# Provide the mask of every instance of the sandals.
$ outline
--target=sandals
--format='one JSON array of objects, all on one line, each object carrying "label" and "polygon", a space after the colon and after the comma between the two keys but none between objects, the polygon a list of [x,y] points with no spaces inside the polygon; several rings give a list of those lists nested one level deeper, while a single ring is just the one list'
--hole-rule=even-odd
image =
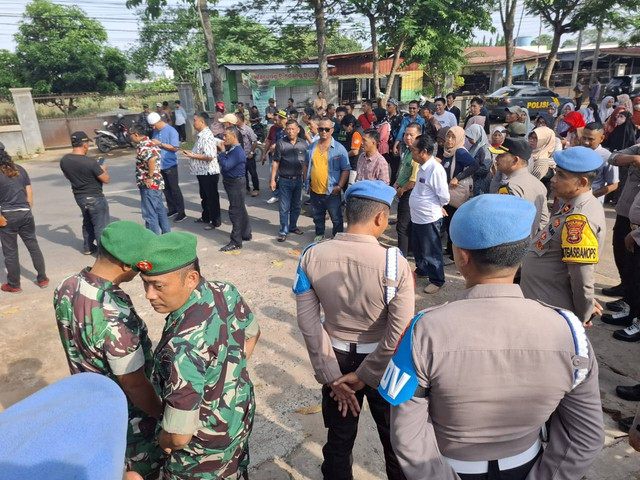
[{"label": "sandals", "polygon": [[286,235],[278,235],[277,240],[279,242],[284,242],[286,239],[287,238]]},{"label": "sandals", "polygon": [[303,231],[298,228],[296,229],[291,231],[290,233],[293,233],[297,235],[303,235],[304,233]]}]

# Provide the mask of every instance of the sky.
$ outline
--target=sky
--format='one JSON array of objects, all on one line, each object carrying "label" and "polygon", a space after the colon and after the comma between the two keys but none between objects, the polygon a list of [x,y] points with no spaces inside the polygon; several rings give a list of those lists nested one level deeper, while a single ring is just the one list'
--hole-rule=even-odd
[{"label": "sky", "polygon": [[[76,5],[83,9],[89,16],[100,21],[106,29],[110,44],[123,50],[127,50],[135,45],[137,38],[137,28],[138,16],[134,10],[130,10],[125,7],[125,0],[54,0],[54,3],[68,6]],[[0,49],[6,49],[13,51],[15,47],[13,36],[17,31],[19,22],[27,4],[31,0],[0,0],[2,7],[0,11]],[[539,18],[525,14],[521,18],[522,10],[519,5],[516,20],[516,32],[520,24],[520,36],[530,36],[534,38],[538,36],[540,27]],[[233,0],[220,0],[217,7],[223,10],[239,3]],[[495,12],[492,16],[493,24],[497,31],[502,34],[499,13]],[[342,26],[343,31],[352,32],[356,30],[352,21]],[[492,35],[487,32],[477,31],[475,35],[477,40],[482,40],[485,35],[487,39]],[[169,5],[179,5],[184,4],[182,0],[168,0]],[[268,25],[268,16],[260,22]],[[543,24],[542,33],[547,32]],[[365,48],[370,46],[364,42]],[[360,23],[365,24],[364,18]]]}]

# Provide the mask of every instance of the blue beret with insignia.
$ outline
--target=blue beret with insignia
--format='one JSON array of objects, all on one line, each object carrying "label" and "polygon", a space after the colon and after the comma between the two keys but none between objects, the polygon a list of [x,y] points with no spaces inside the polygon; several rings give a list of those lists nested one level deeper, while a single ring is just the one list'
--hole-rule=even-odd
[{"label": "blue beret with insignia", "polygon": [[596,170],[602,166],[603,162],[603,158],[592,149],[580,146],[576,146],[562,151],[558,151],[553,154],[553,157],[558,167],[570,172],[579,173],[583,173]]},{"label": "blue beret with insignia", "polygon": [[112,380],[102,375],[91,373],[80,373],[63,379],[44,388],[12,406],[0,415],[0,437],[4,440],[0,451],[1,479],[6,480],[40,479],[55,480],[66,480],[73,479],[94,480],[123,479],[128,418],[126,397],[120,387]]},{"label": "blue beret with insignia", "polygon": [[468,250],[479,250],[519,241],[530,237],[532,225],[536,215],[536,209],[533,203],[522,198],[510,195],[490,194],[485,194],[473,198],[462,205],[454,214],[450,226],[450,236],[453,243],[460,248]]},{"label": "blue beret with insignia", "polygon": [[390,207],[394,198],[396,195],[396,190],[383,182],[379,180],[363,180],[355,183],[348,188],[345,193],[345,201],[348,201],[352,197],[363,198],[373,200],[385,204]]}]

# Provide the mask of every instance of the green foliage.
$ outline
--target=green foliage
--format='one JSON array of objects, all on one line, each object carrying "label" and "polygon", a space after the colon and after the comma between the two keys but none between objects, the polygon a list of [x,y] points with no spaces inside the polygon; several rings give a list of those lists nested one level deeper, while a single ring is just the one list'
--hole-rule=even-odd
[{"label": "green foliage", "polygon": [[16,55],[6,50],[0,50],[0,96],[5,96],[9,95],[9,88],[22,87],[22,82],[18,75],[18,59]]},{"label": "green foliage", "polygon": [[31,4],[27,5],[23,20],[15,37],[16,45],[16,61],[13,73],[23,85],[32,87],[35,93],[85,92],[89,91],[110,92],[124,89],[126,72],[128,65],[126,58],[116,49],[106,45],[107,37],[106,31],[98,21],[91,19],[78,7],[57,5],[45,0],[34,0]]},{"label": "green foliage", "polygon": [[128,81],[126,87],[125,92],[160,92],[177,91],[174,81],[161,77],[154,80],[150,82],[132,81]]},{"label": "green foliage", "polygon": [[532,41],[532,45],[539,46],[545,46],[550,47],[554,38],[551,35],[547,34],[541,34],[541,35]]}]

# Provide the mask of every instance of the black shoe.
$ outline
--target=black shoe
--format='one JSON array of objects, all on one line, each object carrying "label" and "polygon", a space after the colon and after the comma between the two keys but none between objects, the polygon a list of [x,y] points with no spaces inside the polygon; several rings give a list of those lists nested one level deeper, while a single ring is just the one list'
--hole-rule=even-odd
[{"label": "black shoe", "polygon": [[608,302],[605,303],[605,308],[608,310],[615,312],[625,312],[628,314],[630,310],[630,307],[624,300],[620,299],[620,300]]},{"label": "black shoe", "polygon": [[210,222],[205,222],[203,218],[201,217],[196,219],[195,218],[194,223],[208,223]]},{"label": "black shoe", "polygon": [[187,218],[186,214],[182,213],[183,214],[178,214],[174,219],[173,221],[176,223],[182,222],[183,221]]},{"label": "black shoe", "polygon": [[418,270],[414,270],[415,277],[418,278],[427,278],[428,276],[429,275],[418,272]]},{"label": "black shoe", "polygon": [[629,433],[630,430],[633,425],[634,421],[634,417],[627,417],[620,420],[619,419],[618,425],[621,431],[625,433]]},{"label": "black shoe", "polygon": [[633,386],[616,386],[616,392],[617,396],[624,400],[633,401],[640,401],[640,384],[637,384]]},{"label": "black shoe", "polygon": [[612,287],[607,287],[602,289],[602,294],[607,296],[616,297],[622,297],[624,294],[624,288],[622,284],[621,283],[617,285]]},{"label": "black shoe", "polygon": [[175,211],[173,212],[168,212],[167,215],[169,217],[171,217],[177,214],[179,212]]},{"label": "black shoe", "polygon": [[629,314],[625,314],[624,312],[618,312],[616,313],[607,313],[602,315],[601,318],[602,322],[612,325],[618,326],[629,327],[633,321],[633,317]]},{"label": "black shoe", "polygon": [[252,239],[252,235],[251,235],[247,237],[243,237],[242,240],[245,241],[251,241]]},{"label": "black shoe", "polygon": [[220,247],[220,251],[224,252],[228,252],[236,250],[242,249],[242,246],[231,242],[229,243],[221,248]]},{"label": "black shoe", "polygon": [[633,342],[640,341],[640,321],[636,317],[628,328],[624,329],[618,330],[613,333],[613,337],[618,340],[629,342]]}]

